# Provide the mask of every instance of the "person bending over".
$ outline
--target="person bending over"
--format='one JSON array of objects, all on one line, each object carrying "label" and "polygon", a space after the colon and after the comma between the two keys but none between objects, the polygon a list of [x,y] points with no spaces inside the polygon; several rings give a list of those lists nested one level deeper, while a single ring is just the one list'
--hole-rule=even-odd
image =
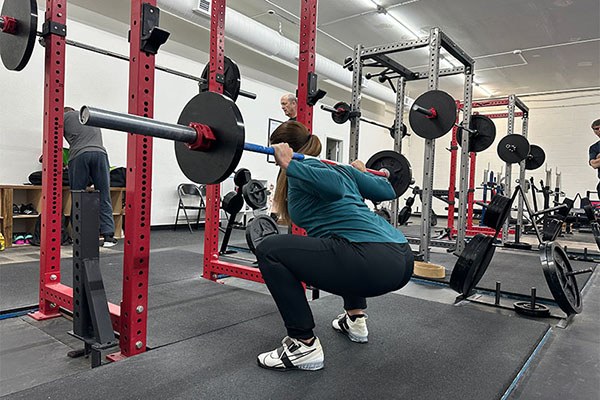
[{"label": "person bending over", "polygon": [[95,189],[99,191],[100,199],[100,208],[99,223],[100,233],[104,238],[103,247],[112,247],[118,243],[114,236],[115,227],[110,192],[110,168],[107,152],[103,145],[101,132],[100,128],[82,125],[79,120],[79,112],[70,107],[64,107],[64,136],[70,146],[70,153],[68,165],[70,190],[85,190],[91,180]]},{"label": "person bending over", "polygon": [[317,136],[311,135],[303,124],[290,120],[279,126],[272,134],[271,141],[275,151],[275,159],[280,168],[274,199],[280,217],[305,229],[308,236],[288,235],[275,235],[265,238],[257,247],[256,255],[262,276],[282,316],[287,333],[280,348],[258,355],[258,366],[279,370],[299,369],[304,370],[318,370],[324,367],[324,353],[318,338],[312,333],[315,325],[305,294],[302,282],[342,297],[345,311],[333,320],[332,328],[347,336],[352,342],[366,343],[368,339],[365,310],[367,306],[366,297],[378,296],[402,288],[412,276],[414,260],[411,250],[404,235],[370,210],[364,202],[364,198],[376,201],[391,200],[397,196],[387,179],[365,172],[364,164],[357,160],[351,165],[332,166],[314,159],[292,160],[292,151],[317,157],[321,151],[321,144]]}]

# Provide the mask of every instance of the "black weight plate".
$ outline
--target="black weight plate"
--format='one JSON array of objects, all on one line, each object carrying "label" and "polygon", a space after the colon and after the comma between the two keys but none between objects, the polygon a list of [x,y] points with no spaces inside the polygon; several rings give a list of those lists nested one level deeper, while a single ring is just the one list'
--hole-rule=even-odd
[{"label": "black weight plate", "polygon": [[519,314],[528,316],[533,317],[545,317],[550,315],[550,310],[546,305],[536,303],[534,308],[531,307],[531,302],[526,301],[514,302],[514,307],[515,311]]},{"label": "black weight plate", "polygon": [[400,225],[406,225],[412,213],[412,209],[408,206],[404,206],[400,211],[398,215],[398,224]]},{"label": "black weight plate", "polygon": [[[469,128],[478,132],[470,133],[469,138],[469,152],[481,152],[489,148],[495,140],[496,134],[496,128],[494,123],[491,118],[483,115],[472,115],[470,119],[470,124]],[[463,129],[457,129],[457,136],[458,146],[462,145],[462,135]]]},{"label": "black weight plate", "polygon": [[[224,71],[223,93],[228,97],[235,102],[239,95],[241,83],[240,72],[236,63],[225,55],[224,60]],[[207,63],[203,71],[201,77],[207,81],[200,85],[200,91],[204,92],[208,90],[208,70],[211,63]]]},{"label": "black weight plate", "polygon": [[544,229],[542,233],[542,241],[554,241],[558,236],[561,230],[563,222],[562,220],[554,218],[550,218],[548,222],[544,225]]},{"label": "black weight plate", "polygon": [[209,151],[200,151],[190,150],[186,144],[181,142],[175,142],[175,151],[178,164],[185,176],[193,182],[201,184],[211,184],[220,183],[232,174],[238,164],[243,152],[245,137],[244,124],[240,110],[233,101],[220,94],[212,92],[204,92],[195,96],[186,104],[177,123],[186,126],[191,122],[201,123],[210,126],[217,139]]},{"label": "black weight plate", "polygon": [[332,119],[336,124],[344,124],[349,118],[351,109],[350,105],[344,102],[339,102],[335,104],[333,108],[334,108],[339,111],[333,112],[331,113]]},{"label": "black weight plate", "polygon": [[518,134],[510,134],[501,139],[497,147],[498,156],[504,161],[509,164],[513,164],[518,163],[526,159],[530,150],[530,144],[525,136]]},{"label": "black weight plate", "polygon": [[414,104],[418,105],[424,108],[429,109],[434,108],[438,115],[434,118],[428,118],[427,116],[416,111],[411,107],[409,114],[409,123],[414,132],[419,136],[426,139],[435,139],[444,136],[454,125],[456,121],[457,111],[455,100],[448,93],[438,90],[432,90],[424,93],[415,100]]},{"label": "black weight plate", "polygon": [[15,34],[3,33],[0,32],[0,56],[5,67],[10,70],[21,71],[28,63],[32,54],[36,38],[37,28],[37,5],[35,0],[5,0],[0,15],[11,17],[17,20],[17,26]]},{"label": "black weight plate", "polygon": [[254,210],[260,209],[265,207],[267,202],[267,189],[261,182],[257,180],[251,179],[247,184],[243,186],[242,191],[244,199],[248,205]]},{"label": "black weight plate", "polygon": [[493,244],[494,238],[481,234],[477,234],[467,243],[456,263],[452,272],[450,280],[450,287],[454,290],[461,294],[468,295],[482,278],[490,263],[495,251]]},{"label": "black weight plate", "polygon": [[397,152],[389,150],[385,150],[377,153],[370,157],[365,166],[370,169],[379,170],[385,168],[390,172],[389,180],[398,198],[399,197],[406,192],[412,182],[412,171],[409,161],[401,154]]},{"label": "black weight plate", "polygon": [[563,220],[567,217],[574,205],[574,201],[573,200],[569,198],[565,198],[562,203],[563,207],[555,212],[556,216],[561,219]]},{"label": "black weight plate", "polygon": [[568,273],[573,271],[568,257],[562,247],[553,242],[545,242],[540,245],[539,256],[547,283],[554,298],[559,307],[568,315],[581,313],[582,307],[582,303],[581,294],[576,279],[574,275],[568,275]]},{"label": "black weight plate", "polygon": [[594,221],[592,223],[591,221],[591,226],[594,237],[596,243],[598,248],[600,249],[600,225],[598,222]]},{"label": "black weight plate", "polygon": [[588,197],[581,199],[581,208],[583,208],[586,215],[590,223],[597,220],[596,219],[595,212],[593,207]]},{"label": "black weight plate", "polygon": [[525,170],[534,170],[542,166],[545,161],[546,156],[544,150],[539,146],[531,144],[529,153],[525,163]]},{"label": "black weight plate", "polygon": [[248,169],[244,168],[240,168],[235,172],[234,177],[234,183],[237,187],[241,187],[247,184],[251,179],[251,173]]},{"label": "black weight plate", "polygon": [[232,191],[226,194],[223,198],[221,207],[226,213],[230,214],[238,214],[243,207],[244,201],[243,197],[236,192]]},{"label": "black weight plate", "polygon": [[254,253],[256,252],[256,248],[263,239],[268,236],[280,233],[277,225],[275,221],[270,217],[266,215],[260,215],[247,224],[245,235],[247,243],[250,250]]},{"label": "black weight plate", "polygon": [[483,225],[484,225],[493,229],[497,232],[501,229],[510,214],[512,203],[512,198],[497,194],[492,199],[490,203],[486,207],[483,217]]},{"label": "black weight plate", "polygon": [[382,217],[387,222],[391,224],[391,215],[387,208],[380,208],[374,211],[375,213],[376,214]]}]

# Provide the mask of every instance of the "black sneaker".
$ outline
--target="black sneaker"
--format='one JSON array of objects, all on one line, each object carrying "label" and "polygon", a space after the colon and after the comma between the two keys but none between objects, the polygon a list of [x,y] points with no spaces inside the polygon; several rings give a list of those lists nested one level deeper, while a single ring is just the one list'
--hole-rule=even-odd
[{"label": "black sneaker", "polygon": [[36,209],[34,207],[32,203],[27,203],[29,204],[22,204],[20,208],[20,213],[26,215],[37,215],[38,213]]},{"label": "black sneaker", "polygon": [[118,240],[111,235],[105,235],[104,237],[104,241],[102,245],[104,247],[111,247],[115,246],[118,242]]},{"label": "black sneaker", "polygon": [[14,204],[13,205],[13,209],[12,211],[13,215],[19,215],[21,214],[20,207],[18,205]]}]

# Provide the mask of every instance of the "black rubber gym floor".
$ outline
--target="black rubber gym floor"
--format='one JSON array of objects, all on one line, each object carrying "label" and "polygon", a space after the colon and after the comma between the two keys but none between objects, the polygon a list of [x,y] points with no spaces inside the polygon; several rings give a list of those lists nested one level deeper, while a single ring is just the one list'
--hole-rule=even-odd
[{"label": "black rubber gym floor", "polygon": [[[364,345],[356,344],[331,329],[330,322],[341,309],[341,300],[331,295],[311,303],[317,325],[317,332],[324,346],[326,365],[323,371],[282,373],[261,369],[256,364],[256,354],[276,347],[284,334],[280,315],[274,311],[266,315],[253,317],[246,314],[248,308],[259,309],[264,305],[257,297],[246,292],[245,304],[220,304],[223,313],[240,316],[221,328],[209,331],[205,326],[211,316],[209,310],[198,307],[189,310],[190,325],[195,325],[198,336],[156,349],[122,361],[72,375],[10,395],[6,399],[171,399],[375,399],[498,399],[508,394],[527,362],[550,332],[547,324],[466,307],[454,306],[392,294],[369,300],[370,343]],[[197,297],[211,296],[211,286],[221,286],[215,283],[198,286]],[[225,287],[223,295],[237,296],[235,290]],[[182,302],[186,294],[170,293]]]}]

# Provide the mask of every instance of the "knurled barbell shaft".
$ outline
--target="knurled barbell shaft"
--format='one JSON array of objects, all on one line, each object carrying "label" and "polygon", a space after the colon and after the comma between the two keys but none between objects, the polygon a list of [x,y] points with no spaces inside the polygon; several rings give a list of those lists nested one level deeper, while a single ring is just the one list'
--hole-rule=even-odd
[{"label": "knurled barbell shaft", "polygon": [[[198,136],[197,132],[194,128],[182,125],[163,122],[149,118],[130,114],[121,113],[85,106],[80,109],[80,122],[85,125],[125,132],[161,138],[191,144],[196,142]],[[246,142],[243,150],[270,155],[274,155],[274,148],[268,147]],[[389,171],[366,170],[372,174],[385,177],[389,177]],[[294,152],[292,158],[298,160],[303,160],[307,158],[317,158]],[[333,165],[340,164],[330,160],[318,159],[321,161]]]},{"label": "knurled barbell shaft", "polygon": [[140,116],[115,112],[101,109],[84,106],[80,111],[80,120],[83,125],[88,125],[107,129],[144,135],[192,144],[196,141],[197,133],[195,129],[191,127],[177,124],[171,124]]}]

